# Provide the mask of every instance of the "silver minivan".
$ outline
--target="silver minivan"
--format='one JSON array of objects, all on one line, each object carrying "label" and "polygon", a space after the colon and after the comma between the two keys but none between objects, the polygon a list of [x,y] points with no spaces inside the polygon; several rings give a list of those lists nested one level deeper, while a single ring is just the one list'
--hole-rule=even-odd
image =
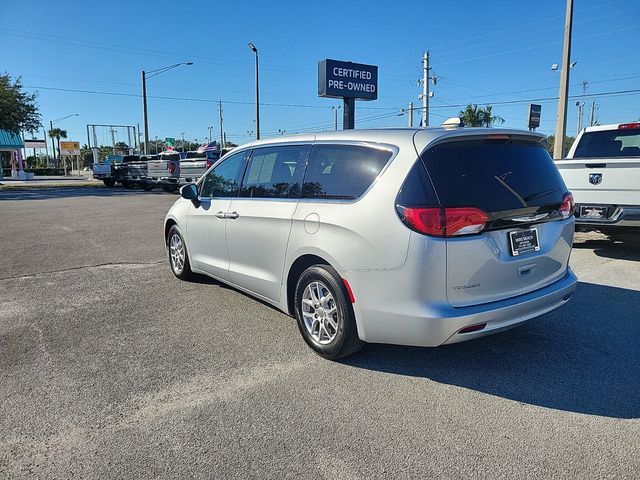
[{"label": "silver minivan", "polygon": [[355,130],[261,140],[235,149],[216,162],[196,184],[186,185],[165,218],[164,237],[173,273],[182,280],[194,274],[205,274],[269,303],[297,319],[299,329],[308,346],[325,358],[336,359],[355,353],[365,342],[434,346],[464,341],[501,331],[566,304],[576,287],[576,278],[568,265],[574,233],[573,200],[545,148],[545,136],[520,130],[464,128],[409,129]]}]

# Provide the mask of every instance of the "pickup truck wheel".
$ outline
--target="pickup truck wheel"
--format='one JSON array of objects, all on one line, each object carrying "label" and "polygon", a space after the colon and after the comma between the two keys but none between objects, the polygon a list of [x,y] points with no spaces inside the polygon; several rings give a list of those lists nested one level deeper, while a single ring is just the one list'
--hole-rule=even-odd
[{"label": "pickup truck wheel", "polygon": [[143,184],[143,189],[146,191],[151,191],[154,187],[154,185],[150,183],[146,183],[148,184]]},{"label": "pickup truck wheel", "polygon": [[307,345],[325,359],[336,360],[354,354],[362,348],[365,343],[359,339],[353,310],[347,290],[339,274],[331,267],[327,265],[314,265],[303,272],[298,281],[295,293],[295,313],[299,329]]},{"label": "pickup truck wheel", "polygon": [[103,179],[103,182],[105,186],[110,187],[114,187],[115,183],[115,180],[111,179]]},{"label": "pickup truck wheel", "polygon": [[186,245],[180,231],[175,224],[170,230],[167,239],[167,244],[171,269],[176,277],[182,280],[187,280],[193,277],[186,248]]},{"label": "pickup truck wheel", "polygon": [[161,186],[164,192],[169,193],[174,193],[177,191],[178,187],[174,185],[166,185],[166,184]]},{"label": "pickup truck wheel", "polygon": [[131,182],[127,181],[122,181],[121,183],[124,188],[127,189],[132,189],[134,186]]}]

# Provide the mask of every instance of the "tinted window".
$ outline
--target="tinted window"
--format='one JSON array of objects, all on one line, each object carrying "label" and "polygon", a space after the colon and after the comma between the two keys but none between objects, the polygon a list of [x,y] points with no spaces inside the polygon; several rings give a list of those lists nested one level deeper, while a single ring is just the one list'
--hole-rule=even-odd
[{"label": "tinted window", "polygon": [[124,155],[122,161],[124,163],[128,163],[140,161],[140,157],[137,155]]},{"label": "tinted window", "polygon": [[160,155],[160,159],[165,161],[169,160],[170,161],[180,160],[180,155],[177,153],[163,153],[161,154]]},{"label": "tinted window", "polygon": [[392,152],[388,150],[382,150],[369,147],[346,145],[318,145],[313,147],[306,173],[302,190],[302,196],[306,198],[353,199],[357,198],[363,194],[371,184],[391,157]]},{"label": "tinted window", "polygon": [[246,151],[230,156],[205,175],[200,185],[200,197],[226,197],[235,196],[238,190],[238,183],[241,170],[244,165],[248,152]]},{"label": "tinted window", "polygon": [[206,154],[203,152],[195,152],[191,151],[186,153],[186,159],[194,159],[199,158],[204,159],[206,158]]},{"label": "tinted window", "polygon": [[480,139],[448,142],[436,145],[423,154],[423,158],[442,206],[476,206],[487,212],[491,212],[560,203],[566,190],[563,180],[545,148],[541,144],[529,141]]},{"label": "tinted window", "polygon": [[627,157],[640,156],[640,128],[629,128],[627,129],[601,131],[585,132],[575,150],[574,158],[587,157]]},{"label": "tinted window", "polygon": [[407,176],[402,186],[397,199],[398,204],[406,207],[417,206],[435,206],[440,205],[424,166],[421,161],[418,160]]},{"label": "tinted window", "polygon": [[280,146],[254,149],[251,156],[247,169],[244,175],[240,196],[248,198],[300,198],[301,182],[310,146]]}]

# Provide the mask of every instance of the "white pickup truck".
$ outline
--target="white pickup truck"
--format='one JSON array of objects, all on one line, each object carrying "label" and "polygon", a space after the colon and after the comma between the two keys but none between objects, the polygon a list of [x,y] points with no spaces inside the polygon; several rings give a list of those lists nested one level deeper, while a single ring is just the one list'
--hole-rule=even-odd
[{"label": "white pickup truck", "polygon": [[567,187],[573,194],[576,205],[575,211],[576,223],[579,229],[596,229],[610,234],[631,228],[640,231],[640,122],[594,126],[583,129],[577,137],[568,154],[567,158],[555,161]]}]

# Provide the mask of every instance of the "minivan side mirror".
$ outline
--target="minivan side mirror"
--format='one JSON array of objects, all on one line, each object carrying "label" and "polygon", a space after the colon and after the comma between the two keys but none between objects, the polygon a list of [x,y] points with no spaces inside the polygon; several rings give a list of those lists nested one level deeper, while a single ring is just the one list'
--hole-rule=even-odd
[{"label": "minivan side mirror", "polygon": [[180,192],[182,197],[186,199],[191,200],[193,201],[198,199],[198,193],[196,185],[192,183],[190,183],[180,188]]}]

